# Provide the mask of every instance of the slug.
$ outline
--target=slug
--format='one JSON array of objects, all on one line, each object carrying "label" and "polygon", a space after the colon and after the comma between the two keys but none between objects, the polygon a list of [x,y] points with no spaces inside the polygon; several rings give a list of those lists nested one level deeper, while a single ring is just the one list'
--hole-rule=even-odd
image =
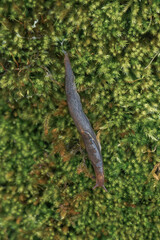
[{"label": "slug", "polygon": [[90,123],[87,117],[83,111],[81,102],[80,97],[77,91],[75,83],[75,78],[72,69],[68,54],[64,51],[65,76],[65,89],[69,111],[71,116],[72,117],[77,128],[82,137],[89,158],[91,162],[95,172],[96,178],[96,185],[92,188],[94,189],[97,187],[103,187],[106,192],[107,192],[107,190],[104,185],[104,177],[103,162],[101,152],[101,148],[99,143],[96,138],[96,134],[92,128]]}]

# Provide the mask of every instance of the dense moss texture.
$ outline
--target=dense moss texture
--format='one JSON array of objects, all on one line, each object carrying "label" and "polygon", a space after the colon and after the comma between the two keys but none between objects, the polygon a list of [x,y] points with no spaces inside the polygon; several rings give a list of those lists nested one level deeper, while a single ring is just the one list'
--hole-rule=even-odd
[{"label": "dense moss texture", "polygon": [[[160,20],[160,2],[151,0],[116,0],[112,1],[92,0],[37,0],[0,0],[0,101],[0,156],[1,160],[0,169],[0,218],[0,238],[7,240],[21,239],[40,240],[88,239],[129,240],[135,239],[142,240],[158,240],[160,235],[160,188],[158,180],[159,173],[158,169],[152,172],[155,166],[160,160],[160,64],[159,56],[160,38],[159,28]],[[64,87],[64,78],[65,74],[61,42],[65,49],[69,52],[78,90],[80,94],[84,110],[91,122],[96,133],[100,130],[100,136],[108,194],[99,188],[92,191],[95,182],[91,177],[94,172],[85,152],[82,148],[81,140],[68,111]],[[85,156],[86,166],[82,161]]]}]

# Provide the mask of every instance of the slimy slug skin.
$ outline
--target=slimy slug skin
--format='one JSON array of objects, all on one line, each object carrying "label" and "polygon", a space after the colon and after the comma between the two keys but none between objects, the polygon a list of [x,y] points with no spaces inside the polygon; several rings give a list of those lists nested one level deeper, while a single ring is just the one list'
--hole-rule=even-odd
[{"label": "slimy slug skin", "polygon": [[94,189],[97,187],[103,187],[106,192],[107,190],[104,185],[104,176],[103,163],[100,146],[96,138],[96,135],[87,117],[83,111],[81,102],[80,97],[77,91],[75,83],[75,79],[67,52],[64,52],[65,75],[65,89],[67,100],[67,102],[70,114],[77,128],[83,139],[88,156],[93,166],[95,172],[96,178],[96,185],[92,188]]}]

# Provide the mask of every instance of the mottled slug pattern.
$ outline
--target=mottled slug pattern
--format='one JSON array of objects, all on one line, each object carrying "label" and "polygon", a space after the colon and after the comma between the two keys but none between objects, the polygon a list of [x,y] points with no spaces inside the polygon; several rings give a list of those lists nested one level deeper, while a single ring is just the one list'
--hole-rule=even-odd
[{"label": "mottled slug pattern", "polygon": [[81,135],[85,145],[85,147],[87,151],[89,159],[90,159],[94,169],[96,176],[96,184],[93,188],[93,189],[97,187],[103,187],[107,192],[107,190],[104,185],[104,175],[103,164],[100,146],[96,138],[96,136],[87,117],[83,111],[82,106],[80,99],[80,97],[77,91],[74,79],[75,79],[71,66],[69,58],[67,52],[64,52],[65,76],[65,90],[66,92],[67,100],[69,111],[79,132]]}]

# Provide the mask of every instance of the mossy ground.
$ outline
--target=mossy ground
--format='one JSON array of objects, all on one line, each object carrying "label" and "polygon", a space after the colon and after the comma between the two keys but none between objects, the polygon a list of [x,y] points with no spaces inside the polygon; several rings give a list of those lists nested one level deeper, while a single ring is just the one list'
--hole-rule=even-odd
[{"label": "mossy ground", "polygon": [[[160,160],[160,59],[160,34],[159,30],[160,20],[160,4],[158,0],[117,0],[113,1],[75,0],[66,1],[38,0],[1,0],[0,5],[0,138],[0,157],[1,161],[0,170],[0,238],[6,240],[24,239],[37,240],[65,239],[92,240],[102,239],[113,240],[158,240],[160,233],[160,188],[159,181],[153,177],[152,170]],[[82,100],[83,107],[96,133],[100,130],[100,135],[106,180],[107,193],[100,188],[93,191],[94,181],[89,177],[95,173],[86,157],[86,167],[81,164],[84,155],[79,151],[81,140],[68,111],[64,87],[64,68],[61,42],[65,49],[69,52],[78,90]]]}]

